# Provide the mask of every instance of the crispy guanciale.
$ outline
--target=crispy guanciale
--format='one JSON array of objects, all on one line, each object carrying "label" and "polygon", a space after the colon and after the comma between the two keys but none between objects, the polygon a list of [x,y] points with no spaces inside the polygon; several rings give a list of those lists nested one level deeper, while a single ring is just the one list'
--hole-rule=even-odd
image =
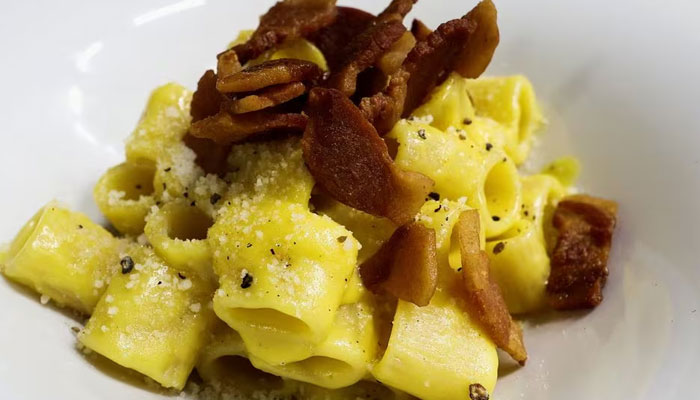
[{"label": "crispy guanciale", "polygon": [[318,87],[310,92],[306,110],[309,117],[309,121],[302,140],[303,155],[307,165],[317,184],[338,201],[352,207],[376,216],[387,217],[400,226],[410,222],[424,202],[425,198],[434,184],[432,180],[419,173],[400,170],[393,162],[388,153],[387,147],[374,128],[363,116],[357,107],[340,91]]},{"label": "crispy guanciale", "polygon": [[323,54],[330,70],[336,70],[342,61],[347,45],[373,22],[376,17],[372,14],[359,9],[348,7],[337,7],[338,11],[337,17],[333,23],[310,36],[309,39]]},{"label": "crispy guanciale", "polygon": [[477,78],[489,64],[499,40],[496,9],[491,0],[483,0],[478,5],[462,18],[449,21],[442,24],[424,40],[417,43],[404,62],[404,67],[410,75],[408,83],[406,99],[402,116],[406,117],[425,100],[426,96],[437,86],[445,80],[452,71],[456,71],[466,78]]},{"label": "crispy guanciale", "polygon": [[390,76],[400,69],[408,54],[416,44],[416,40],[412,33],[407,31],[380,57],[376,64],[377,68],[383,72],[387,77]]},{"label": "crispy guanciale", "polygon": [[364,31],[357,36],[347,45],[347,49],[341,61],[335,70],[332,71],[326,86],[339,90],[347,96],[354,95],[356,88],[358,75],[362,72],[376,63],[384,53],[388,51],[397,40],[402,37],[406,29],[401,19],[396,18],[388,18],[384,20],[378,20],[373,23]]},{"label": "crispy guanciale", "polygon": [[193,123],[189,132],[195,137],[209,139],[219,144],[224,145],[241,142],[262,134],[276,131],[295,132],[301,132],[306,128],[307,117],[299,113],[281,113],[274,109],[266,109],[243,114],[232,114],[224,110],[214,115]]},{"label": "crispy guanciale", "polygon": [[259,91],[241,98],[235,99],[230,102],[229,111],[235,114],[240,114],[247,113],[273,107],[280,104],[285,103],[302,95],[306,92],[306,88],[305,83],[299,82],[290,83],[272,86],[259,90]]},{"label": "crispy guanciale", "polygon": [[524,346],[521,328],[512,318],[508,310],[500,289],[491,276],[488,255],[480,248],[480,218],[477,210],[470,210],[462,213],[455,227],[458,237],[460,249],[462,266],[462,292],[471,317],[478,321],[485,331],[497,346],[505,351],[523,366],[528,356]]},{"label": "crispy guanciale", "polygon": [[242,66],[238,59],[236,52],[232,49],[229,49],[217,55],[217,78],[220,80],[240,71],[242,68]]},{"label": "crispy guanciale", "polygon": [[428,36],[432,33],[432,30],[419,19],[414,19],[412,23],[410,31],[418,41],[426,40]]},{"label": "crispy guanciale", "polygon": [[388,293],[399,299],[413,303],[419,306],[427,306],[435,292],[437,285],[438,270],[435,231],[424,226],[416,221],[398,228],[387,242],[370,258],[360,266],[360,275],[365,286],[371,291],[377,293]]},{"label": "crispy guanciale", "polygon": [[547,289],[549,303],[554,309],[563,310],[592,308],[600,304],[603,298],[602,293],[608,274],[607,262],[611,245],[613,232],[616,224],[617,203],[585,195],[572,195],[560,201],[553,215],[553,223],[559,234],[551,259],[551,272],[548,280]]},{"label": "crispy guanciale", "polygon": [[216,88],[217,77],[213,70],[207,70],[199,80],[197,85],[197,89],[193,95],[190,112],[193,123],[216,114],[220,111],[221,103],[226,100],[225,96],[219,92]]},{"label": "crispy guanciale", "polygon": [[407,90],[407,82],[410,76],[406,70],[400,69],[397,73],[393,74],[387,87],[383,91],[372,96],[363,98],[360,102],[359,106],[362,113],[369,122],[372,123],[379,134],[383,135],[392,129],[396,122],[401,118]]},{"label": "crispy guanciale", "polygon": [[366,29],[355,36],[345,48],[335,69],[332,69],[326,86],[339,90],[347,96],[352,96],[356,91],[358,75],[367,69],[377,64],[381,57],[407,32],[402,19],[411,9],[416,0],[393,0],[390,5],[369,24]]},{"label": "crispy guanciale", "polygon": [[277,3],[262,16],[258,27],[247,42],[233,47],[242,65],[285,41],[308,36],[332,23],[337,15],[336,0],[285,0]]},{"label": "crispy guanciale", "polygon": [[430,92],[447,78],[453,70],[468,78],[477,78],[489,64],[499,40],[495,6],[491,0],[483,0],[472,10],[462,18],[449,21],[440,25],[436,30],[417,42],[406,58],[398,73],[405,74],[396,80],[392,79],[384,92],[375,95],[377,99],[361,100],[361,107],[364,113],[377,128],[381,135],[386,133],[400,117],[407,117],[424,101]]},{"label": "crispy guanciale", "polygon": [[323,71],[314,63],[309,61],[296,59],[284,59],[269,60],[256,65],[245,68],[228,76],[218,80],[216,86],[219,91],[223,93],[231,93],[252,92],[272,86],[286,84],[296,82],[307,82],[314,85],[323,74]]}]

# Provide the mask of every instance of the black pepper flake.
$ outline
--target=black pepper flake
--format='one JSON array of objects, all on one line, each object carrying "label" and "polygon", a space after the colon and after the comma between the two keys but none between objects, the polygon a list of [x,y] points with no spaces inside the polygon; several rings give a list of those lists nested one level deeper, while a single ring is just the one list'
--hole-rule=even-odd
[{"label": "black pepper flake", "polygon": [[79,224],[78,227],[78,229],[82,229],[85,227],[81,224]]},{"label": "black pepper flake", "polygon": [[502,160],[502,162],[505,162],[503,163],[507,162],[507,158],[505,156]]},{"label": "black pepper flake", "polygon": [[467,138],[467,136],[461,133],[459,135],[459,139],[462,140],[466,140]]},{"label": "black pepper flake", "polygon": [[226,256],[226,260],[229,261],[230,260],[230,256]]},{"label": "black pepper flake", "polygon": [[177,274],[179,278],[183,280],[186,279],[186,275],[185,277],[182,273],[178,272],[178,274]]},{"label": "black pepper flake", "polygon": [[489,400],[489,394],[487,390],[481,384],[477,383],[469,385],[469,396],[471,400]]},{"label": "black pepper flake", "polygon": [[163,190],[167,190],[167,186],[166,183],[164,183],[162,184]]},{"label": "black pepper flake", "polygon": [[461,267],[460,266],[457,270],[457,272],[461,272],[463,268]]},{"label": "black pepper flake", "polygon": [[241,287],[242,289],[246,289],[252,286],[253,280],[253,276],[246,272],[242,279]]},{"label": "black pepper flake", "polygon": [[137,190],[141,190],[142,189],[142,185],[138,184],[136,184],[135,187]]},{"label": "black pepper flake", "polygon": [[162,204],[161,201],[156,201],[155,205],[156,204],[158,206],[160,206]]},{"label": "black pepper flake", "polygon": [[440,194],[435,192],[430,192],[428,195],[429,198],[433,200],[438,201],[440,200]]},{"label": "black pepper flake", "polygon": [[71,327],[71,329],[74,333],[78,333],[80,332],[80,328],[76,326],[72,326],[74,327]]},{"label": "black pepper flake", "polygon": [[425,133],[426,133],[425,129],[419,129],[417,133],[420,138],[424,140],[426,139],[426,137]]},{"label": "black pepper flake", "polygon": [[271,248],[270,251],[273,256],[275,255],[275,253],[274,249]]},{"label": "black pepper flake", "polygon": [[214,193],[210,198],[210,202],[213,206],[214,205],[220,200],[222,196],[220,194],[216,193]]},{"label": "black pepper flake", "polygon": [[492,220],[496,222],[500,221],[500,217],[498,216],[492,216]]},{"label": "black pepper flake", "polygon": [[183,195],[186,199],[187,198],[189,197],[189,193],[188,192],[184,192]]},{"label": "black pepper flake", "polygon": [[165,172],[169,172],[173,169],[170,167],[166,168],[164,170]]},{"label": "black pepper flake", "polygon": [[524,215],[527,216],[529,216],[529,211],[525,210],[527,211],[524,211]]},{"label": "black pepper flake", "polygon": [[337,240],[339,243],[343,243],[347,240],[347,236],[339,236],[337,239]]},{"label": "black pepper flake", "polygon": [[253,246],[252,243],[247,243],[246,248],[251,248]]},{"label": "black pepper flake", "polygon": [[493,249],[493,254],[497,255],[503,251],[505,247],[505,242],[500,242],[496,244]]},{"label": "black pepper flake", "polygon": [[162,281],[158,281],[157,285],[161,285],[162,283]]},{"label": "black pepper flake", "polygon": [[194,202],[193,200],[190,204],[190,206],[194,207],[196,204],[195,200]]},{"label": "black pepper flake", "polygon": [[487,151],[490,151],[493,147],[494,146],[490,143],[486,143],[486,146],[485,147]]},{"label": "black pepper flake", "polygon": [[470,125],[472,124],[472,120],[468,118],[465,118],[463,121],[464,124],[466,125]]},{"label": "black pepper flake", "polygon": [[129,256],[125,256],[125,257],[121,259],[120,263],[122,270],[121,269],[122,274],[126,274],[130,273],[133,269],[134,267],[134,263],[133,259]]},{"label": "black pepper flake", "polygon": [[440,204],[435,210],[434,208],[434,212],[439,212],[442,208],[442,204]]}]

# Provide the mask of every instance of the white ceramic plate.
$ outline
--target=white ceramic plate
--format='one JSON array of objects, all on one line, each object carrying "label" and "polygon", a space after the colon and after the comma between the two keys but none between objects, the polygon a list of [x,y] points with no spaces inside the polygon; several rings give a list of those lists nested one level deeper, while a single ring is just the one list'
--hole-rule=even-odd
[{"label": "white ceramic plate", "polygon": [[[536,155],[541,162],[572,153],[583,161],[582,187],[589,192],[620,201],[620,224],[610,262],[611,275],[602,305],[594,312],[543,318],[528,323],[525,336],[531,357],[524,369],[504,370],[495,394],[498,399],[695,399],[700,369],[700,273],[698,257],[700,243],[700,29],[697,24],[700,3],[693,0],[581,1],[499,0],[502,43],[488,74],[524,73],[531,78],[552,122]],[[103,170],[123,160],[123,140],[131,132],[151,89],[172,79],[192,87],[205,67],[212,67],[215,55],[240,29],[253,27],[272,1],[166,0],[103,2],[47,1],[3,2],[0,6],[0,89],[0,179],[4,187],[0,212],[0,241],[10,240],[26,219],[51,198],[57,198],[99,219],[90,189]],[[152,399],[160,396],[132,385],[93,367],[73,348],[72,319],[38,303],[37,296],[0,280],[0,398],[16,400],[73,399]],[[422,0],[413,12],[432,26],[466,12],[476,1]],[[387,1],[362,0],[351,3],[377,12]]]}]

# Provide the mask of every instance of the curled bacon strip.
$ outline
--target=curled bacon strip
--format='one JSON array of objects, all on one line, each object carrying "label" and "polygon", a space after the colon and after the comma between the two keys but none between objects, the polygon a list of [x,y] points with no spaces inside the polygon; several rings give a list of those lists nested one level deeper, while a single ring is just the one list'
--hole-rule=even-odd
[{"label": "curled bacon strip", "polygon": [[217,75],[218,79],[222,79],[240,71],[243,68],[239,61],[236,53],[233,49],[229,49],[217,55]]},{"label": "curled bacon strip", "polygon": [[527,358],[527,353],[524,346],[521,328],[512,318],[507,308],[500,289],[490,275],[490,268],[487,254],[480,247],[480,220],[478,211],[474,210],[462,212],[455,227],[458,237],[461,252],[463,293],[471,317],[478,321],[495,344],[506,352],[523,366]]},{"label": "curled bacon strip", "polygon": [[402,65],[408,54],[416,44],[416,40],[411,32],[405,32],[380,58],[377,63],[377,67],[387,76],[389,76],[396,72]]},{"label": "curled bacon strip", "polygon": [[261,134],[280,130],[296,132],[302,132],[306,126],[307,117],[302,114],[290,113],[279,113],[267,109],[243,114],[237,114],[233,115],[225,111],[221,111],[215,115],[193,123],[189,132],[195,137],[209,139],[223,145],[240,142]]},{"label": "curled bacon strip", "polygon": [[327,83],[327,86],[341,91],[347,96],[354,94],[357,86],[357,78],[360,73],[375,64],[384,53],[389,50],[394,43],[403,35],[406,30],[401,20],[393,18],[389,18],[384,21],[378,21],[372,25],[359,35],[348,45],[348,49],[343,60],[337,68],[333,71]]},{"label": "curled bacon strip", "polygon": [[372,123],[378,132],[382,135],[391,130],[394,125],[401,117],[406,96],[407,84],[410,74],[402,69],[391,77],[389,84],[385,90],[370,97],[363,98],[360,103],[360,109],[366,119]]},{"label": "curled bacon strip", "polygon": [[343,60],[343,55],[348,44],[368,27],[374,21],[375,16],[369,13],[359,9],[348,7],[337,7],[338,11],[338,16],[332,24],[320,30],[311,36],[309,38],[323,54],[330,69],[335,71]]},{"label": "curled bacon strip", "polygon": [[197,89],[194,93],[191,103],[190,113],[192,117],[192,121],[195,122],[214,115],[219,112],[221,103],[226,100],[225,98],[216,88],[217,77],[213,70],[207,70],[200,79],[197,85]]},{"label": "curled bacon strip", "polygon": [[332,72],[327,83],[328,87],[338,89],[347,96],[354,94],[356,89],[358,76],[361,72],[376,64],[379,60],[405,33],[406,29],[402,22],[404,17],[411,9],[416,0],[393,0],[387,8],[369,24],[367,28],[356,36],[347,46],[340,61]]},{"label": "curled bacon strip", "polygon": [[258,57],[268,50],[287,40],[308,36],[333,22],[337,15],[336,0],[285,0],[275,4],[266,14],[261,17],[259,26],[248,41],[233,48],[242,64]]},{"label": "curled bacon strip", "polygon": [[435,231],[426,227],[419,223],[414,222],[398,228],[387,242],[370,258],[360,266],[360,274],[364,284],[370,291],[377,293],[386,292],[402,300],[414,303],[419,306],[425,306],[429,304],[437,286],[438,269]]},{"label": "curled bacon strip", "polygon": [[[377,99],[364,100],[360,103],[364,113],[375,125],[381,134],[386,133],[400,117],[407,117],[425,100],[426,96],[454,70],[469,78],[474,78],[481,74],[490,61],[498,43],[498,31],[495,8],[491,0],[483,0],[465,16],[442,24],[425,38],[419,41],[406,58],[401,69],[403,73],[408,74],[408,79],[404,76],[390,84],[384,92],[376,95]],[[406,86],[400,88],[396,85]]]},{"label": "curled bacon strip", "polygon": [[235,114],[239,114],[251,112],[275,106],[286,102],[296,98],[302,95],[306,92],[306,86],[300,81],[291,83],[273,86],[265,88],[253,94],[231,101],[230,107],[230,111]]},{"label": "curled bacon strip", "polygon": [[216,87],[221,93],[229,93],[252,92],[271,86],[291,83],[296,82],[314,82],[322,76],[323,72],[316,64],[308,61],[296,59],[278,59],[267,61],[244,69],[218,80]]},{"label": "curled bacon strip", "polygon": [[311,91],[307,106],[309,121],[302,140],[302,145],[305,161],[312,175],[318,184],[337,200],[349,206],[377,216],[387,217],[398,225],[409,223],[422,205],[426,196],[434,184],[432,180],[419,173],[400,170],[393,162],[388,153],[387,147],[374,128],[351,101],[342,93],[336,90],[317,87]]},{"label": "curled bacon strip", "polygon": [[467,78],[476,78],[483,72],[490,62],[498,42],[498,29],[496,19],[496,10],[491,0],[483,0],[472,10],[462,18],[449,21],[442,24],[424,40],[417,44],[407,57],[404,67],[411,75],[407,85],[407,94],[402,116],[406,117],[423,102],[425,98],[434,88],[445,80],[451,71],[455,70]]},{"label": "curled bacon strip", "polygon": [[614,202],[585,195],[573,195],[565,198],[559,202],[553,217],[553,225],[560,231],[551,261],[551,271],[547,286],[549,302],[552,307],[560,310],[592,308],[600,304],[603,298],[602,291],[607,279],[608,273],[607,263],[616,222],[617,204]]},{"label": "curled bacon strip", "polygon": [[432,30],[419,19],[414,19],[410,30],[416,39],[416,40],[421,41],[426,40],[428,36],[432,33]]}]

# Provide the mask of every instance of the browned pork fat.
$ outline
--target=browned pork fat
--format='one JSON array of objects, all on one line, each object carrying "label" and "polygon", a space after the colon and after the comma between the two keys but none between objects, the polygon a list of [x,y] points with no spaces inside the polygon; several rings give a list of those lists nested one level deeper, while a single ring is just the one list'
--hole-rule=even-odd
[{"label": "browned pork fat", "polygon": [[337,15],[336,0],[285,0],[277,3],[262,16],[258,27],[251,37],[247,42],[233,47],[233,49],[238,56],[239,61],[243,64],[261,55],[266,51],[275,47],[285,41],[308,36],[332,23]]},{"label": "browned pork fat", "polygon": [[332,24],[320,30],[308,38],[323,54],[330,70],[336,70],[343,60],[344,53],[349,43],[369,26],[376,17],[372,14],[359,9],[348,7],[337,7],[338,11],[337,17]]},{"label": "browned pork fat", "polygon": [[407,94],[402,115],[406,117],[425,100],[426,96],[437,86],[443,82],[452,71],[456,71],[466,78],[476,78],[486,69],[499,42],[496,10],[491,0],[483,0],[478,5],[462,18],[449,21],[442,24],[424,40],[417,43],[404,62],[404,67],[410,74],[410,78],[407,83]]},{"label": "browned pork fat", "polygon": [[197,89],[193,95],[190,112],[193,123],[210,116],[212,116],[219,112],[221,103],[226,100],[224,95],[219,92],[216,88],[217,77],[213,70],[207,70],[200,79],[197,85]]},{"label": "browned pork fat", "polygon": [[302,132],[306,126],[307,118],[302,114],[277,112],[273,108],[242,114],[231,114],[226,111],[221,111],[215,115],[193,123],[189,132],[195,137],[209,139],[223,145],[242,142],[258,135],[275,131],[294,132]]},{"label": "browned pork fat", "polygon": [[434,31],[419,41],[407,56],[400,71],[403,75],[396,79],[390,80],[389,86],[381,93],[376,94],[376,99],[362,99],[361,106],[363,112],[377,128],[380,134],[386,133],[400,117],[407,117],[422,103],[433,89],[444,81],[453,70],[469,78],[474,78],[481,74],[490,61],[498,43],[498,31],[495,8],[491,0],[483,0],[464,17],[443,23]]},{"label": "browned pork fat", "polygon": [[480,247],[480,218],[477,210],[470,210],[462,213],[455,227],[459,241],[461,255],[463,286],[461,292],[466,302],[471,317],[479,323],[497,346],[505,351],[521,364],[524,364],[527,359],[527,353],[524,346],[521,328],[512,318],[508,310],[500,289],[491,276],[488,256]]},{"label": "browned pork fat", "polygon": [[290,59],[286,58],[266,61],[260,64],[248,67],[240,71],[218,80],[216,87],[221,93],[232,93],[251,92],[272,86],[286,84],[296,82],[308,82],[313,84],[323,75],[323,71],[315,64],[309,61],[297,59]]},{"label": "browned pork fat", "polygon": [[551,306],[556,309],[561,310],[592,308],[600,304],[603,298],[602,291],[608,275],[607,262],[611,245],[613,232],[616,224],[617,203],[585,195],[573,195],[565,198],[559,202],[553,217],[553,223],[559,234],[551,261],[551,271],[547,286],[548,299]]},{"label": "browned pork fat", "polygon": [[362,31],[354,37],[338,56],[339,60],[332,70],[326,86],[339,90],[347,96],[351,96],[356,92],[358,75],[367,69],[377,64],[383,55],[388,52],[397,41],[402,38],[407,29],[403,24],[403,18],[411,9],[416,0],[393,0],[387,8],[381,13]]},{"label": "browned pork fat", "polygon": [[302,95],[306,92],[306,86],[301,82],[290,83],[272,86],[262,89],[257,92],[238,99],[231,100],[229,110],[235,114],[241,114],[256,111],[267,108],[273,107],[280,104],[285,103]]},{"label": "browned pork fat", "polygon": [[316,182],[330,195],[342,203],[370,214],[389,218],[398,225],[403,225],[411,221],[422,205],[426,196],[434,184],[430,179],[419,173],[400,170],[393,162],[388,153],[387,147],[374,128],[351,101],[342,93],[336,90],[316,87],[310,93],[306,111],[310,119],[301,141],[305,161]]},{"label": "browned pork fat", "polygon": [[433,31],[419,19],[414,19],[412,23],[410,31],[413,34],[417,41],[421,41],[426,39]]},{"label": "browned pork fat", "polygon": [[419,306],[427,306],[435,292],[437,285],[438,269],[435,231],[416,222],[412,222],[397,229],[388,241],[384,243],[380,249],[360,266],[360,275],[365,286],[371,291],[377,293],[388,293],[399,299],[413,303]]}]

